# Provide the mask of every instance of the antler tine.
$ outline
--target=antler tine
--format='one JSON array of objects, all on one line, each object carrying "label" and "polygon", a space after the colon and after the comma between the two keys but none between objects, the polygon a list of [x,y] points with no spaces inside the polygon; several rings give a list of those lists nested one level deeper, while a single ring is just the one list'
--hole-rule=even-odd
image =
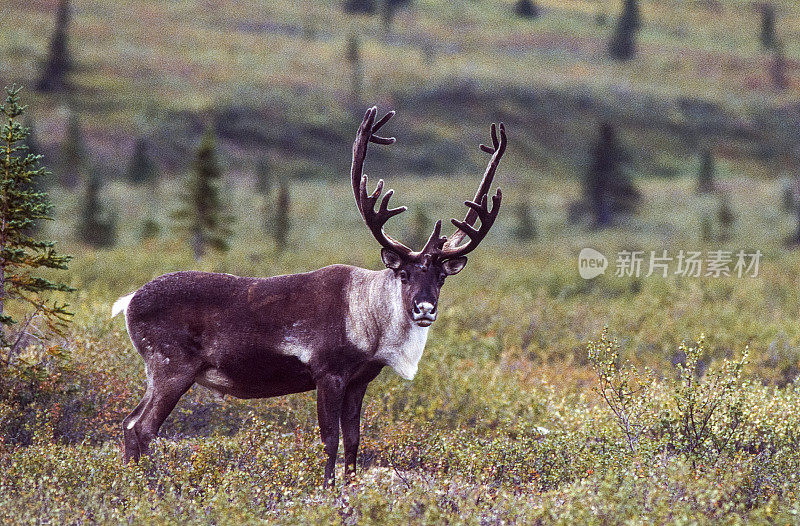
[{"label": "antler tine", "polygon": [[441,236],[441,231],[442,221],[438,220],[435,225],[434,229],[421,252],[421,254],[434,254],[439,252],[447,240],[446,236]]},{"label": "antler tine", "polygon": [[[474,200],[464,202],[469,209],[463,221],[451,220],[457,229],[445,244],[440,252],[441,257],[452,258],[463,255],[475,249],[488,232],[497,216],[502,197],[500,189],[498,189],[496,195],[492,196],[492,210],[488,209],[487,197],[499,163],[506,149],[507,141],[504,124],[500,122],[499,127],[499,139],[495,123],[491,125],[492,148],[481,143],[480,150],[492,155],[477,191]],[[482,221],[479,230],[473,227],[478,218]],[[469,243],[459,246],[465,237],[469,237]]]},{"label": "antler tine", "polygon": [[383,247],[391,249],[402,255],[409,255],[412,251],[409,247],[391,237],[384,232],[383,227],[390,218],[407,210],[405,206],[389,209],[388,205],[394,191],[390,189],[383,196],[376,212],[375,205],[380,195],[383,188],[383,180],[379,180],[376,189],[372,194],[368,195],[366,190],[367,182],[367,176],[363,175],[360,187],[360,200],[363,206],[362,213],[365,222],[375,238]]},{"label": "antler tine", "polygon": [[384,181],[380,179],[371,195],[367,193],[367,177],[363,172],[363,166],[369,142],[386,145],[394,143],[396,139],[392,137],[381,137],[374,134],[395,115],[394,111],[389,112],[376,122],[377,106],[372,106],[366,112],[357,133],[353,146],[353,155],[351,169],[351,182],[357,206],[365,222],[375,238],[383,247],[391,249],[402,255],[407,255],[411,253],[411,249],[386,234],[383,230],[384,224],[392,217],[405,211],[407,207],[389,208],[389,201],[393,194],[393,190],[388,190],[382,199],[376,213],[375,205],[384,188]]},{"label": "antler tine", "polygon": [[473,211],[481,221],[480,227],[477,229],[471,224],[466,221],[460,221],[456,219],[451,219],[452,224],[470,240],[462,246],[446,245],[439,251],[439,256],[443,259],[449,259],[462,256],[474,250],[485,237],[493,225],[498,215],[502,198],[502,194],[499,188],[496,193],[492,198],[492,207],[489,211],[488,203],[486,194],[482,198],[480,204],[472,201],[465,201],[465,204]]}]

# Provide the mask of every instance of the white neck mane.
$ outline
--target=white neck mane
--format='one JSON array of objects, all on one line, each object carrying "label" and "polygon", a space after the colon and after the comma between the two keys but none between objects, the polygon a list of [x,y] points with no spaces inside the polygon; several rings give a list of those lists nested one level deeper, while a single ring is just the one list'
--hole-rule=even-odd
[{"label": "white neck mane", "polygon": [[346,323],[348,339],[361,350],[391,367],[404,379],[411,380],[416,375],[427,339],[429,327],[421,327],[411,322],[403,307],[400,281],[395,278],[391,270],[377,271],[355,269],[346,293],[348,308]]}]

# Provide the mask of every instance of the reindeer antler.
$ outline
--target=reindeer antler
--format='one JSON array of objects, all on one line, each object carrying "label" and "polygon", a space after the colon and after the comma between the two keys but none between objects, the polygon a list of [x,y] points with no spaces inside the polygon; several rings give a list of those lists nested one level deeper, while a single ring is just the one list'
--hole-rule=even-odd
[{"label": "reindeer antler", "polygon": [[353,146],[353,153],[351,169],[351,181],[356,202],[362,217],[375,238],[384,247],[392,250],[405,257],[413,252],[410,248],[389,236],[384,232],[383,227],[390,218],[403,212],[408,208],[402,206],[397,208],[389,209],[388,204],[393,192],[390,188],[383,197],[376,213],[374,207],[384,187],[384,181],[380,179],[373,193],[367,194],[368,177],[363,173],[363,166],[369,142],[386,145],[394,143],[396,139],[392,137],[388,138],[378,136],[374,134],[393,117],[396,112],[392,111],[375,123],[377,108],[373,106],[367,110],[357,133]]},{"label": "reindeer antler", "polygon": [[[492,147],[480,144],[481,150],[492,155],[474,199],[464,203],[469,209],[463,221],[451,218],[451,222],[458,228],[437,253],[441,259],[450,259],[462,256],[474,250],[483,239],[491,228],[498,214],[502,198],[502,191],[498,188],[496,194],[492,198],[492,209],[488,207],[488,194],[496,171],[506,147],[507,141],[504,125],[499,123],[500,136],[498,141],[497,128],[493,123],[491,127]],[[478,218],[481,222],[480,227],[475,230],[474,225]],[[464,245],[458,244],[467,236],[470,240]]]},{"label": "reindeer antler", "polygon": [[[504,125],[499,123],[500,135],[498,140],[497,127],[491,124],[492,147],[480,145],[481,150],[492,155],[474,199],[465,203],[469,210],[463,221],[450,219],[457,229],[449,239],[441,235],[441,221],[437,221],[430,237],[421,252],[415,252],[404,244],[394,239],[384,232],[383,227],[389,219],[405,211],[406,207],[389,208],[389,202],[394,192],[390,188],[382,198],[376,212],[375,205],[380,197],[384,187],[383,179],[379,180],[374,191],[369,195],[367,191],[368,181],[367,175],[363,174],[363,166],[369,142],[386,145],[395,143],[395,137],[385,138],[374,134],[395,115],[393,110],[376,122],[377,108],[373,105],[365,114],[354,141],[351,171],[351,182],[357,206],[365,222],[375,238],[383,246],[406,258],[416,258],[422,255],[434,256],[443,259],[450,259],[462,256],[474,250],[490,230],[498,214],[502,196],[500,189],[492,198],[492,209],[488,205],[488,193],[501,158],[505,150],[507,141]],[[470,240],[462,245],[458,245],[466,236]],[[474,225],[479,218],[481,222],[480,227],[476,229]]]}]

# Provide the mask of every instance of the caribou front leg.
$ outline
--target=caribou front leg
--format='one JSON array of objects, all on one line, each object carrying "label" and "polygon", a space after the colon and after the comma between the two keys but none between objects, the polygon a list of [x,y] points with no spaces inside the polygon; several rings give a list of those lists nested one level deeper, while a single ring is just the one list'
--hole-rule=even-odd
[{"label": "caribou front leg", "polygon": [[328,457],[325,465],[324,480],[324,487],[333,488],[335,480],[335,470],[339,441],[339,430],[345,383],[341,377],[334,375],[327,375],[317,382],[317,409],[320,432],[325,452]]},{"label": "caribou front leg", "polygon": [[343,436],[345,467],[345,480],[354,477],[356,471],[357,457],[360,440],[360,423],[363,400],[369,383],[377,377],[384,365],[380,364],[367,364],[349,382],[344,393],[343,404],[341,416],[341,427]]},{"label": "caribou front leg", "polygon": [[343,436],[345,463],[345,478],[346,480],[354,476],[356,471],[357,455],[360,439],[360,419],[363,399],[367,388],[367,383],[347,387],[344,397],[341,419],[341,424]]}]

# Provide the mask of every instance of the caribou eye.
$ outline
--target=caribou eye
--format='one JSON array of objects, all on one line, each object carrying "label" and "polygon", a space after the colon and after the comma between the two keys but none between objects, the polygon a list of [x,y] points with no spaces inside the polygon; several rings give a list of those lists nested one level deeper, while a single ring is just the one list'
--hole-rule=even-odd
[{"label": "caribou eye", "polygon": [[407,283],[408,281],[408,273],[404,270],[400,270],[399,275],[399,277],[402,283]]},{"label": "caribou eye", "polygon": [[439,276],[438,283],[439,281],[439,286],[442,286],[444,283],[447,276],[445,273],[441,273]]}]

